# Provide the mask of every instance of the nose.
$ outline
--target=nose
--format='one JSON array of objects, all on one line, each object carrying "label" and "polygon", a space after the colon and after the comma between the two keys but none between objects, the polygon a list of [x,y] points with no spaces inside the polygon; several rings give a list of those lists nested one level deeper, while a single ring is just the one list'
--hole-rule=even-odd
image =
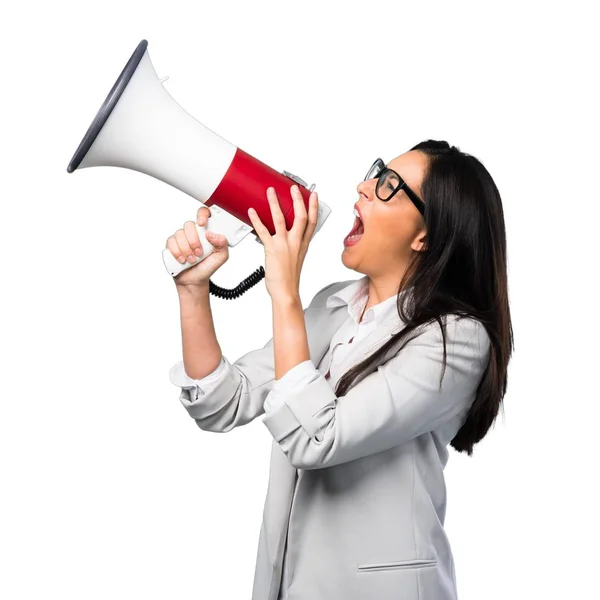
[{"label": "nose", "polygon": [[374,179],[370,179],[365,181],[361,181],[357,186],[357,191],[360,196],[366,199],[374,197],[375,183],[376,183]]}]

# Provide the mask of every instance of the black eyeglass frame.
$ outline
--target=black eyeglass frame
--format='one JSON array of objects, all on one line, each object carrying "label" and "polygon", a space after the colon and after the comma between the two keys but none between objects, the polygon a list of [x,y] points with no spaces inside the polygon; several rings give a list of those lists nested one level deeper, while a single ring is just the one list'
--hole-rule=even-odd
[{"label": "black eyeglass frame", "polygon": [[[369,175],[376,165],[380,168],[375,176],[370,178],[377,179],[376,189],[375,189],[377,197],[381,200],[385,202],[389,201],[397,192],[403,189],[407,195],[422,215],[424,215],[425,209],[425,204],[410,188],[399,174],[395,171],[387,167],[381,158],[377,158],[372,165],[366,175],[364,180],[369,179]],[[379,189],[382,178],[387,172],[393,173],[398,179],[399,183],[392,192],[388,198],[382,198],[379,194]]]}]

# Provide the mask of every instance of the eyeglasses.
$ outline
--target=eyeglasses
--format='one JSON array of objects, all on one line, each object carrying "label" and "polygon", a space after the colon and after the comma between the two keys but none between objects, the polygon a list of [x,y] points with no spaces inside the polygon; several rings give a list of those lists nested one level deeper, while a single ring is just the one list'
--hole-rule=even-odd
[{"label": "eyeglasses", "polygon": [[387,167],[380,157],[372,165],[364,179],[366,181],[377,177],[376,194],[379,199],[385,202],[389,201],[397,192],[403,189],[407,195],[422,215],[424,215],[425,208],[425,204],[408,186],[399,174]]}]

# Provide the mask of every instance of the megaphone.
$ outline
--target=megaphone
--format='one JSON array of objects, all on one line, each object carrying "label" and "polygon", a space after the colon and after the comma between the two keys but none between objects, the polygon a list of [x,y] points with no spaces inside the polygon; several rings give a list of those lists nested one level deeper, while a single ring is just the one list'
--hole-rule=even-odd
[{"label": "megaphone", "polygon": [[[298,185],[307,209],[310,195],[315,186],[308,186],[301,178],[286,171],[280,173],[213,132],[185,111],[168,93],[156,73],[150,60],[147,40],[142,40],[129,59],[97,113],[67,167],[68,174],[77,169],[99,166],[121,167],[144,173],[175,187],[191,196],[211,210],[205,227],[196,226],[204,253],[192,263],[179,264],[167,247],[163,251],[163,261],[168,272],[174,276],[209,256],[215,249],[206,238],[206,231],[213,231],[226,237],[228,246],[233,247],[254,230],[247,213],[249,207],[254,208],[271,235],[276,233],[266,193],[267,187],[274,186],[288,229],[294,224],[294,211],[290,188],[292,182]],[[265,276],[262,267],[233,289],[220,288],[210,281],[210,293],[225,298],[237,298]],[[321,227],[332,210],[319,200],[317,222],[313,236]]]}]

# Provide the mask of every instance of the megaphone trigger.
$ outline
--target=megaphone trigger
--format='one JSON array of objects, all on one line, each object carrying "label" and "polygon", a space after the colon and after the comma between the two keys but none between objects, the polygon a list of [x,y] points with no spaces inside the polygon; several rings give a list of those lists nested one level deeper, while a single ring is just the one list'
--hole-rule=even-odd
[{"label": "megaphone trigger", "polygon": [[315,190],[316,184],[311,184],[309,188],[308,184],[301,178],[285,170],[281,172],[285,176],[291,179],[296,183],[301,185],[308,189],[310,193],[311,192]]},{"label": "megaphone trigger", "polygon": [[309,185],[302,179],[300,177],[289,172],[284,170],[283,172],[282,170],[282,174],[291,179],[296,183],[301,185],[305,187],[306,189]]}]

